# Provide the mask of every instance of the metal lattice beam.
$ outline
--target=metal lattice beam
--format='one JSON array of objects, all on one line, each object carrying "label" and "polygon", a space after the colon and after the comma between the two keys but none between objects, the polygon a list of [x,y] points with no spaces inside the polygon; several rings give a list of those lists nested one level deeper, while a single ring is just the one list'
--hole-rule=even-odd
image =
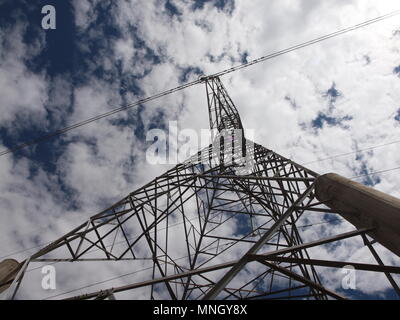
[{"label": "metal lattice beam", "polygon": [[[149,299],[157,299],[155,286],[162,286],[171,299],[259,299],[323,299],[343,297],[324,286],[314,266],[340,267],[345,262],[335,261],[324,261],[310,257],[308,249],[359,236],[364,237],[372,228],[366,228],[322,239],[305,242],[299,228],[299,222],[304,215],[317,212],[334,213],[315,197],[314,183],[320,175],[244,137],[242,121],[236,108],[219,78],[205,78],[210,128],[218,130],[212,144],[125,197],[107,209],[91,217],[81,225],[31,256],[31,262],[132,261],[148,261],[151,265],[150,278],[144,281],[74,297],[74,299],[100,299],[113,298],[117,293],[149,286]],[[398,267],[384,266],[378,256],[378,266],[354,264],[358,269],[385,273],[393,287],[399,289],[390,273],[398,273]],[[179,245],[184,256],[173,247],[171,229],[178,224],[181,238]],[[238,281],[238,275],[247,270],[253,270],[244,282]],[[235,260],[230,259],[237,252],[244,253]],[[262,263],[262,269],[252,266]],[[225,270],[221,277],[220,270]]]}]

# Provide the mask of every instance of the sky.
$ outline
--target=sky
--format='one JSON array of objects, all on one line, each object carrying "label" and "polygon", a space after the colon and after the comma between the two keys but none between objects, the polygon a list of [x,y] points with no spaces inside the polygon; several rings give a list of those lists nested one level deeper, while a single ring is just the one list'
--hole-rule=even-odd
[{"label": "sky", "polygon": [[[357,0],[318,1],[312,0],[224,0],[195,0],[104,1],[92,0],[60,1],[22,1],[0,0],[0,149],[4,150],[66,126],[105,112],[122,105],[236,65],[398,9],[398,0]],[[224,76],[222,80],[236,105],[245,127],[253,130],[255,141],[319,173],[335,172],[358,181],[395,196],[400,196],[399,170],[370,175],[366,174],[399,167],[400,89],[400,24],[397,16],[379,23]],[[22,259],[36,250],[22,251],[53,240],[163,172],[172,165],[153,165],[146,161],[146,134],[151,128],[167,129],[170,121],[176,121],[179,129],[192,129],[197,132],[208,127],[207,103],[204,85],[198,85],[85,126],[37,145],[0,157],[0,256]],[[385,280],[372,282],[370,275],[360,280],[360,291],[353,294],[365,298],[392,298]],[[56,10],[56,30],[42,30],[42,6],[52,4]],[[363,251],[356,251],[350,244],[339,252],[343,258],[363,259]],[[77,276],[76,284],[66,283],[59,291],[96,281],[94,276]],[[102,277],[107,278],[117,274],[113,267],[103,267]],[[384,249],[379,249],[389,264],[399,263]],[[325,225],[311,232],[331,234]],[[30,292],[21,287],[21,297],[30,297]],[[335,230],[347,230],[348,224],[340,223]],[[334,276],[327,278],[335,288]],[[54,293],[42,292],[44,298]]]}]

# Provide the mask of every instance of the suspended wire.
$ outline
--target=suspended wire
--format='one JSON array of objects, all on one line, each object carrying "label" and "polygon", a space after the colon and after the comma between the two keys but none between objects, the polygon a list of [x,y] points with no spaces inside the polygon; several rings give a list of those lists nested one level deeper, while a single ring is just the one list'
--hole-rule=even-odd
[{"label": "suspended wire", "polygon": [[43,247],[52,243],[54,241],[51,241],[46,243],[40,244],[38,245],[30,248],[19,250],[21,251],[17,251],[1,256],[0,255],[0,259],[3,259],[7,257],[21,253],[32,250],[38,248]]},{"label": "suspended wire", "polygon": [[394,144],[400,143],[400,140],[396,140],[396,141],[389,142],[384,144],[377,145],[360,149],[353,151],[335,155],[320,159],[300,164],[303,165],[307,165],[315,163],[333,159],[338,158],[344,156],[350,155],[361,152],[369,151],[377,148],[386,146]]},{"label": "suspended wire", "polygon": [[[391,142],[361,149],[355,151],[338,154],[333,156],[304,163],[300,164],[303,165],[307,165],[315,163],[333,159],[354,154],[356,153],[368,151],[373,150],[377,148],[386,146],[396,144],[400,142],[400,140],[396,140]],[[398,170],[400,169],[400,167],[393,167],[395,168],[385,169],[381,170],[362,174],[348,178],[351,179],[357,179],[362,177],[371,176],[378,174],[380,174]]]},{"label": "suspended wire", "polygon": [[[0,157],[5,155],[42,142],[56,136],[61,135],[72,130],[115,114],[132,108],[139,105],[158,99],[162,97],[182,90],[195,85],[202,83],[207,77],[203,77],[193,81],[176,87],[159,93],[139,100],[104,113],[63,128],[45,135],[33,140],[17,145],[14,147],[0,151]],[[397,10],[390,13],[363,22],[311,40],[264,56],[253,60],[216,73],[209,76],[208,77],[216,77],[225,75],[236,71],[265,61],[285,54],[338,36],[367,26],[400,14],[400,10]]]},{"label": "suspended wire", "polygon": [[400,167],[396,167],[394,168],[388,169],[377,171],[372,172],[363,174],[356,176],[350,178],[350,179],[354,179],[367,176],[370,176],[374,175],[388,172],[398,170],[400,169]]},{"label": "suspended wire", "polygon": [[400,10],[397,10],[390,13],[363,22],[331,33],[297,45],[295,45],[286,49],[273,53],[267,55],[235,67],[213,74],[212,76],[221,76],[247,67],[279,56],[317,43],[355,30],[369,25],[389,18],[394,16],[400,14]]},{"label": "suspended wire", "polygon": [[42,142],[56,136],[60,135],[77,128],[81,127],[85,125],[99,120],[128,109],[132,108],[139,105],[162,97],[170,94],[184,89],[202,82],[201,80],[196,80],[194,81],[154,95],[120,107],[99,115],[93,117],[76,123],[61,129],[45,135],[38,138],[9,149],[4,150],[0,152],[0,157],[5,155]]}]

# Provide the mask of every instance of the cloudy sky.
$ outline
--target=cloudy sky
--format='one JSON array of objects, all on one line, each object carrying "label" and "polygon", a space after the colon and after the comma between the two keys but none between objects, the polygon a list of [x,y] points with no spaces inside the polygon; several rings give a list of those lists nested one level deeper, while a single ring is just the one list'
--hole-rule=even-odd
[{"label": "cloudy sky", "polygon": [[[194,0],[104,1],[92,0],[60,1],[20,1],[0,0],[0,146],[3,150],[74,123],[108,111],[119,106],[216,72],[392,11],[400,8],[397,0],[328,0],[324,1],[306,0]],[[400,196],[399,170],[370,175],[374,172],[400,167],[398,148],[400,144],[400,25],[398,16],[379,23],[224,76],[222,80],[240,112],[244,126],[254,130],[255,141],[320,173],[336,172],[347,177],[361,176],[356,180],[393,195]],[[35,250],[19,252],[55,239],[173,165],[152,165],[146,161],[146,132],[153,128],[167,129],[170,121],[176,121],[180,129],[190,128],[198,132],[209,127],[204,85],[199,85],[77,129],[43,143],[0,157],[0,256],[22,259]],[[56,7],[56,30],[41,29],[41,9],[47,3]],[[364,283],[363,292],[371,297],[390,297],[385,281],[368,286]],[[116,274],[111,267],[104,271],[105,279]],[[81,283],[90,284],[92,279],[84,278]],[[30,294],[22,289],[21,296]]]}]

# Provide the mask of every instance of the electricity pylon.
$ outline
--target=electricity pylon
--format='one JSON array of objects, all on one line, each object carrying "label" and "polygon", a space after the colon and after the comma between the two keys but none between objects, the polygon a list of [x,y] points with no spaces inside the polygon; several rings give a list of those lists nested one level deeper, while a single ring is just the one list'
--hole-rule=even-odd
[{"label": "electricity pylon", "polygon": [[[370,201],[379,201],[382,215],[393,209],[395,221],[399,219],[399,200],[391,197],[387,202],[392,207],[383,209],[381,200],[374,190],[366,188],[366,201],[353,194],[364,187],[344,179],[336,189],[332,181],[336,176],[328,175],[322,176],[246,138],[238,111],[218,77],[203,77],[207,95],[210,128],[217,132],[210,145],[127,196],[107,209],[91,217],[81,225],[31,256],[14,270],[10,288],[3,293],[13,299],[29,262],[67,262],[92,261],[95,270],[96,261],[146,261],[150,271],[142,281],[72,297],[70,299],[101,299],[118,297],[118,293],[128,291],[136,298],[135,292],[146,292],[149,299],[165,298],[180,299],[344,299],[342,295],[326,287],[322,278],[324,267],[339,268],[350,265],[357,270],[384,273],[398,295],[400,291],[392,275],[400,273],[400,267],[385,265],[372,245],[377,241],[396,254],[396,234],[399,228],[383,235],[381,231],[389,223],[357,208],[359,202],[368,205]],[[321,260],[318,256],[318,247],[336,244],[359,236],[377,263],[371,264],[347,261]],[[354,230],[322,238],[318,234],[304,233],[307,216],[316,213],[321,215],[338,213],[354,225]],[[348,201],[333,191],[345,189],[352,198]]]}]

